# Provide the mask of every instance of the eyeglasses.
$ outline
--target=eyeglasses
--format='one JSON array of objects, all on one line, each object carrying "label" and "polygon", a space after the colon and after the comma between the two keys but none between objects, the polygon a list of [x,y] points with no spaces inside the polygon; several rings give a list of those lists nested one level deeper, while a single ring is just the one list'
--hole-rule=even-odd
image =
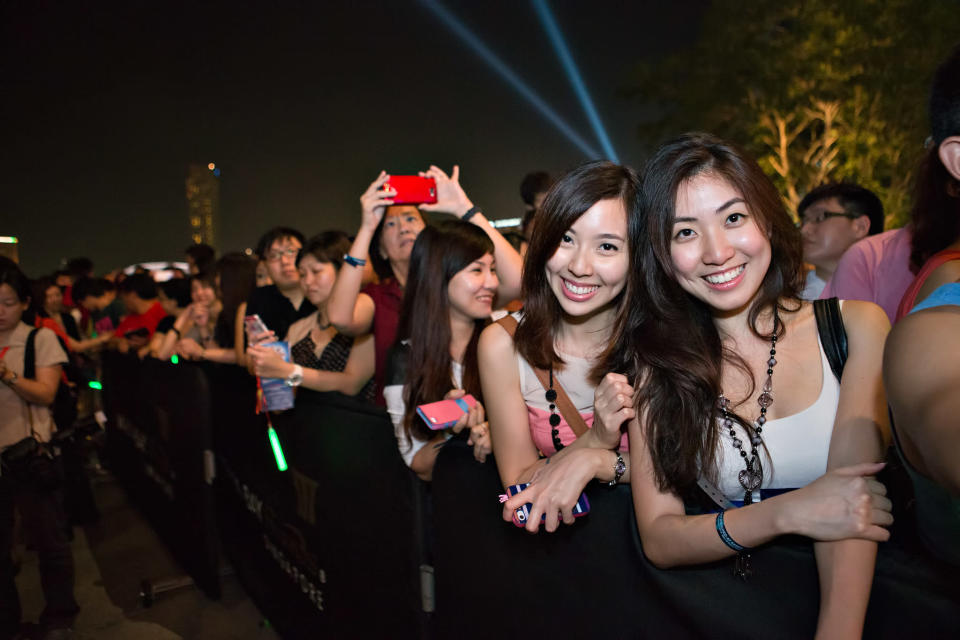
[{"label": "eyeglasses", "polygon": [[280,261],[283,257],[291,258],[295,258],[300,250],[297,248],[289,248],[289,249],[269,251],[266,256],[267,260],[273,262]]},{"label": "eyeglasses", "polygon": [[797,223],[797,227],[801,228],[808,223],[818,225],[829,218],[842,217],[850,219],[855,219],[861,216],[860,215],[843,212],[834,212],[822,211],[818,213],[801,217]]}]

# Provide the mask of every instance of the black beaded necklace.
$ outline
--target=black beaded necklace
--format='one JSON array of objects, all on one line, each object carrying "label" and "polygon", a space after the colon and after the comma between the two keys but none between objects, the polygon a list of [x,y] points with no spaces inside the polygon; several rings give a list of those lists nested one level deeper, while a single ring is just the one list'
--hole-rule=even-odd
[{"label": "black beaded necklace", "polygon": [[549,423],[551,426],[551,438],[556,451],[558,452],[565,447],[560,439],[558,427],[561,421],[560,415],[556,413],[556,406],[557,394],[554,388],[553,379],[553,370],[552,363],[549,372],[549,387],[545,393],[545,398],[548,403],[551,414],[549,418]]},{"label": "black beaded necklace", "polygon": [[771,339],[770,357],[767,362],[766,379],[757,401],[760,407],[760,414],[753,424],[752,434],[750,434],[751,448],[749,457],[733,426],[734,420],[729,413],[729,400],[721,393],[718,398],[718,406],[722,415],[723,427],[727,429],[732,439],[732,445],[739,453],[745,464],[745,468],[738,473],[738,480],[744,491],[744,505],[753,503],[753,491],[760,487],[763,477],[763,469],[757,449],[762,443],[762,431],[767,420],[766,414],[774,399],[772,393],[772,380],[773,368],[777,363],[775,357],[776,353],[777,331],[779,320],[777,309],[774,305],[773,316],[773,328]]}]

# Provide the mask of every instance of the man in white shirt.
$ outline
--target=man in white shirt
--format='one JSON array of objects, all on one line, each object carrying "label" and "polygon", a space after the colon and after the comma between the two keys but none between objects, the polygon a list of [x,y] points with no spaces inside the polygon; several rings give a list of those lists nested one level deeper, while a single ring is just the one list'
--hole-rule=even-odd
[{"label": "man in white shirt", "polygon": [[808,193],[801,202],[798,208],[805,261],[815,267],[807,272],[805,286],[800,298],[808,300],[817,299],[833,275],[844,252],[858,240],[883,231],[884,218],[883,207],[878,197],[869,190],[851,183],[833,183],[820,186]]}]

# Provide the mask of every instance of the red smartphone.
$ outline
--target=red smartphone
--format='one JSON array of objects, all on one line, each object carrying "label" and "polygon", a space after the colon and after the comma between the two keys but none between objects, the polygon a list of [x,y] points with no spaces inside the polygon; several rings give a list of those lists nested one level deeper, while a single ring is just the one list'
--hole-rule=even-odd
[{"label": "red smartphone", "polygon": [[383,186],[383,190],[392,189],[397,192],[393,199],[394,204],[432,204],[437,202],[437,193],[435,180],[431,178],[409,175],[391,175]]}]

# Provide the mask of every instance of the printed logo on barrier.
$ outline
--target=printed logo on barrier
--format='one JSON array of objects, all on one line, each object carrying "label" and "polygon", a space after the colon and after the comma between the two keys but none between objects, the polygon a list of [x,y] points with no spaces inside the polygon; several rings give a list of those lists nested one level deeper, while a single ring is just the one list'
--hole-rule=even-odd
[{"label": "printed logo on barrier", "polygon": [[297,513],[303,520],[312,525],[316,526],[316,495],[318,484],[314,480],[292,468],[291,468],[296,499],[296,507]]}]

